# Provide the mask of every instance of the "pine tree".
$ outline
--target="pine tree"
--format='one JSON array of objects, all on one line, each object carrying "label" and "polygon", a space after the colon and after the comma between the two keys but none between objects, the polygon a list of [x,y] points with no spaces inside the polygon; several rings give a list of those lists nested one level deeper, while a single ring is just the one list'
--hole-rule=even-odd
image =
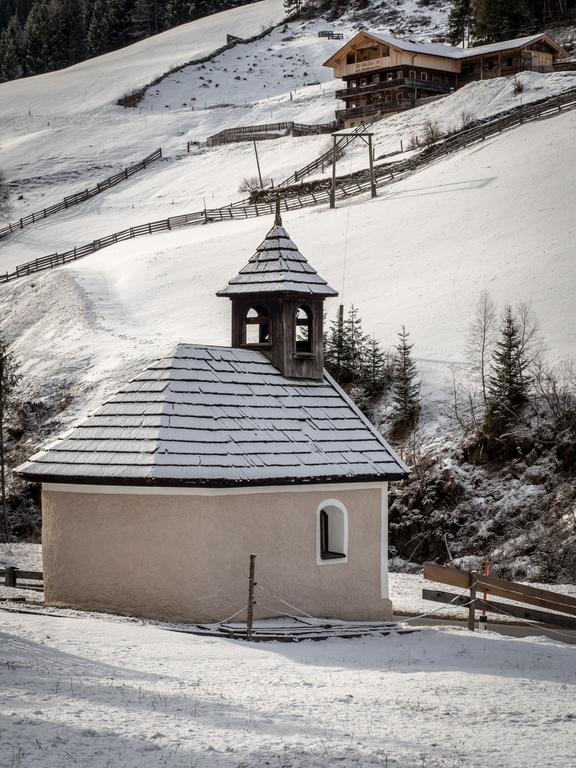
[{"label": "pine tree", "polygon": [[298,16],[302,13],[303,0],[284,0],[284,10],[288,16]]},{"label": "pine tree", "polygon": [[388,387],[391,381],[390,360],[384,353],[375,337],[373,335],[368,341],[366,345],[365,359],[361,377],[362,383],[368,397],[375,397],[383,393]]},{"label": "pine tree", "polygon": [[344,316],[343,306],[340,307],[338,317],[332,322],[325,341],[325,362],[327,370],[333,375],[339,383],[346,384],[357,383],[361,381],[364,367],[368,337],[364,334],[357,308],[352,305],[348,311],[347,316]]},{"label": "pine tree", "polygon": [[48,11],[48,0],[35,0],[25,25],[24,32],[25,68],[27,74],[40,74],[47,71],[48,48],[51,29],[51,23]]},{"label": "pine tree", "polygon": [[394,368],[394,382],[393,413],[396,424],[407,426],[414,426],[418,420],[420,409],[420,383],[417,379],[417,369],[411,355],[413,345],[408,343],[409,334],[403,325],[399,335],[399,342],[396,348],[396,356]]},{"label": "pine tree", "polygon": [[19,366],[8,346],[0,335],[0,510],[2,514],[5,541],[10,542],[10,530],[8,516],[6,494],[6,446],[5,442],[6,428],[6,420],[16,402],[17,389],[20,379]]},{"label": "pine tree", "polygon": [[18,78],[22,76],[24,72],[24,66],[22,31],[17,16],[12,16],[6,29],[0,36],[0,82],[10,81]]},{"label": "pine tree", "polygon": [[489,419],[496,422],[495,426],[499,428],[508,426],[515,421],[521,408],[526,403],[529,384],[529,379],[527,372],[528,365],[519,328],[511,307],[507,306],[505,311],[500,331],[500,335],[495,345],[488,385],[488,413]]},{"label": "pine tree", "polygon": [[164,24],[168,27],[170,27],[185,23],[191,20],[191,4],[190,0],[167,0],[163,16],[164,16]]},{"label": "pine tree", "polygon": [[448,19],[449,31],[449,38],[452,45],[463,45],[468,46],[474,34],[475,24],[475,17],[472,5],[472,0],[451,0],[451,6]]}]

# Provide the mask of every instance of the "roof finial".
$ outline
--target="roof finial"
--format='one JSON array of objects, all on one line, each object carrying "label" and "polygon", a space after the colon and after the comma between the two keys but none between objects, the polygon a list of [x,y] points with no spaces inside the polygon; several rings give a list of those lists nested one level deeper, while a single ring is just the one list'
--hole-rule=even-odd
[{"label": "roof finial", "polygon": [[276,195],[276,203],[275,220],[274,222],[275,226],[282,226],[282,220],[280,210],[280,195]]}]

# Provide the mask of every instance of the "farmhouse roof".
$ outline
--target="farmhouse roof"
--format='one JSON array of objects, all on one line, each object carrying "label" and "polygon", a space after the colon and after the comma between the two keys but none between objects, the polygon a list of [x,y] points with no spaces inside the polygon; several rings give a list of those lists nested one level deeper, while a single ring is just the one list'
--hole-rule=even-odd
[{"label": "farmhouse roof", "polygon": [[325,280],[319,275],[300,252],[282,225],[279,213],[277,213],[276,222],[247,264],[217,295],[227,297],[244,295],[280,293],[322,297],[338,296],[337,291],[329,286]]},{"label": "farmhouse roof", "polygon": [[561,54],[567,56],[567,52],[545,33],[540,33],[525,37],[503,41],[496,43],[468,48],[461,48],[437,43],[419,42],[397,38],[390,35],[365,31],[360,31],[324,63],[324,66],[331,66],[331,62],[358,38],[364,35],[404,51],[460,60],[505,51],[519,49],[538,41],[544,40]]},{"label": "farmhouse roof", "polygon": [[45,482],[210,487],[397,480],[406,476],[409,470],[333,379],[326,372],[322,380],[294,379],[283,376],[260,351],[211,346],[180,344],[172,355],[156,362],[128,384],[93,415],[18,468],[17,472],[26,479]]}]

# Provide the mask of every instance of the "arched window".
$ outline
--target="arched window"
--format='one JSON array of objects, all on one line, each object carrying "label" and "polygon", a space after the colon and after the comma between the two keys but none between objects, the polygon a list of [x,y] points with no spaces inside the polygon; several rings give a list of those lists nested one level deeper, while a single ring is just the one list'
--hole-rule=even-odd
[{"label": "arched window", "polygon": [[263,307],[259,306],[250,308],[246,314],[244,320],[244,328],[243,341],[246,346],[258,345],[268,345],[271,343],[270,332],[270,320],[268,311]]},{"label": "arched window", "polygon": [[348,544],[348,514],[345,506],[338,501],[330,499],[324,502],[317,508],[317,562],[321,564],[330,561],[347,562]]},{"label": "arched window", "polygon": [[307,307],[301,306],[296,310],[295,325],[296,353],[312,353],[312,311]]}]

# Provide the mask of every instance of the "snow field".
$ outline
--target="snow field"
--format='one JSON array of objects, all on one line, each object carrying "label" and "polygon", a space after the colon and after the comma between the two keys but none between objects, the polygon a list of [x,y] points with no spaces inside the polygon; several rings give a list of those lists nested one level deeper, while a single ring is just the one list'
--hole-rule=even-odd
[{"label": "snow field", "polygon": [[[566,213],[576,206],[575,186],[566,184],[565,173],[576,162],[576,150],[571,140],[576,124],[576,113],[572,112],[527,125],[456,154],[388,188],[374,202],[361,197],[331,212],[321,207],[288,214],[283,219],[291,236],[319,273],[340,291],[343,303],[358,305],[367,332],[373,333],[387,346],[393,345],[402,322],[408,327],[425,385],[425,398],[432,408],[450,385],[450,365],[461,363],[471,310],[483,288],[488,290],[501,308],[506,302],[532,301],[552,359],[572,355],[576,344],[573,297],[576,286],[573,253],[576,221]],[[72,386],[78,396],[69,417],[84,414],[156,356],[164,355],[179,341],[224,344],[229,343],[229,305],[213,293],[245,264],[271,224],[270,216],[244,221],[199,226],[118,244],[67,267],[4,286],[0,292],[0,311],[6,331],[24,363],[30,397],[46,396],[59,387]],[[329,318],[336,311],[337,302],[328,302]]]},{"label": "snow field", "polygon": [[574,648],[541,639],[514,640],[487,633],[481,635],[455,630],[424,630],[408,635],[292,644],[278,643],[252,645],[172,633],[136,622],[83,618],[61,618],[3,613],[0,652],[0,765],[54,768],[72,764],[89,768],[154,768],[165,765],[181,768],[231,768],[268,765],[288,768],[322,766],[397,766],[403,768],[454,766],[517,768],[533,765],[567,768],[573,764],[576,731]]}]

